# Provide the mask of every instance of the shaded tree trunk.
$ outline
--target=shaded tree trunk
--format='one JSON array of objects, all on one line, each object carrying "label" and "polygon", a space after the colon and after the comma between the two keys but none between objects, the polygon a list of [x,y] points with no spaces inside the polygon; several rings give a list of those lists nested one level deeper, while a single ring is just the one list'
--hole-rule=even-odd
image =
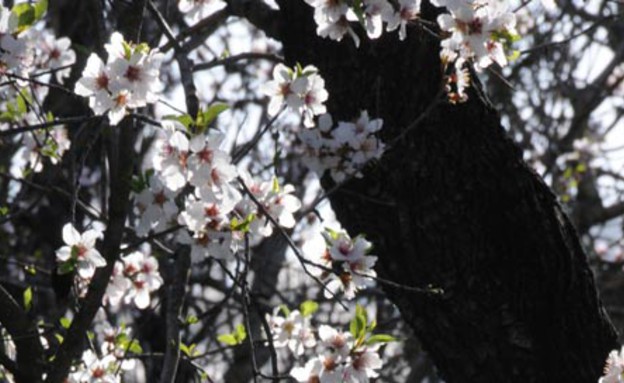
[{"label": "shaded tree trunk", "polygon": [[[365,233],[375,244],[379,275],[408,286],[434,286],[444,289],[443,296],[429,297],[412,293],[405,289],[383,287],[421,339],[447,382],[595,382],[601,373],[607,353],[616,346],[616,335],[598,299],[591,271],[575,231],[553,193],[523,161],[521,152],[505,134],[497,114],[475,83],[468,102],[454,106],[443,102],[432,109],[425,119],[388,150],[380,162],[367,168],[364,177],[345,184],[348,193],[335,192],[330,198],[338,217],[351,234]],[[384,120],[383,139],[388,143],[398,136],[432,104],[442,86],[438,39],[413,26],[408,32],[408,39],[401,43],[393,32],[373,42],[364,38],[358,50],[350,40],[338,43],[316,37],[312,9],[304,1],[280,0],[281,37],[287,62],[316,65],[325,79],[330,98],[327,106],[335,121],[352,119],[363,109]],[[437,11],[425,3],[422,17],[434,21]],[[323,186],[332,187],[332,181],[326,178]]]}]

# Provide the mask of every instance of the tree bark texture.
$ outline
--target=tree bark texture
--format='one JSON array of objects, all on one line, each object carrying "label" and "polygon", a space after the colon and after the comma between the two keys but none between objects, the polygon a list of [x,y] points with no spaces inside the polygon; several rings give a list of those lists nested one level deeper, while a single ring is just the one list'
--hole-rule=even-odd
[{"label": "tree bark texture", "polygon": [[[329,198],[339,219],[352,235],[363,233],[374,243],[380,275],[403,285],[424,287],[429,285],[444,289],[441,296],[424,296],[401,288],[383,287],[425,345],[443,377],[447,382],[595,382],[600,377],[608,351],[617,347],[616,334],[598,298],[591,271],[575,230],[549,188],[522,160],[522,154],[500,126],[500,118],[475,83],[468,102],[454,106],[443,101],[432,109],[425,119],[390,148],[379,162],[367,167],[363,178],[352,180]],[[347,37],[340,43],[317,38],[311,8],[302,0],[280,0],[281,37],[287,62],[317,65],[331,95],[327,106],[335,121],[354,119],[362,109],[385,121],[381,135],[386,143],[399,136],[433,101],[443,85],[439,51],[439,39],[413,25],[408,31],[408,38],[402,43],[394,32],[373,41],[363,38],[359,50]],[[422,17],[433,22],[440,11],[424,3]],[[328,178],[323,179],[326,189],[334,185]]]}]

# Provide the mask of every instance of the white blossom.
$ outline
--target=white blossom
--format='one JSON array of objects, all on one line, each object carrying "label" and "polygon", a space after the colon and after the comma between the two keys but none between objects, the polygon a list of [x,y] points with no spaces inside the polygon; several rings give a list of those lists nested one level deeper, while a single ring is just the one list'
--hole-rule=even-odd
[{"label": "white blossom", "polygon": [[67,223],[63,228],[62,234],[65,245],[56,251],[57,261],[66,262],[71,260],[76,262],[79,276],[84,279],[88,279],[93,276],[97,267],[102,267],[106,266],[106,261],[101,255],[95,247],[96,240],[102,235],[94,230],[88,230],[81,234],[75,229],[71,223]]},{"label": "white blossom", "polygon": [[309,326],[307,318],[304,318],[298,310],[293,310],[284,316],[278,315],[281,309],[277,307],[272,316],[267,315],[267,321],[270,326],[273,339],[273,346],[276,348],[288,347],[292,353],[298,356],[303,354],[305,348],[310,348],[316,346],[316,340]]},{"label": "white blossom", "polygon": [[624,348],[618,352],[617,350],[611,351],[608,356],[604,370],[604,375],[599,379],[599,383],[617,383],[624,382]]},{"label": "white blossom", "polygon": [[323,78],[318,73],[318,69],[311,65],[301,68],[291,69],[282,64],[278,64],[274,69],[273,74],[273,80],[263,85],[262,90],[264,94],[270,96],[268,111],[269,115],[273,116],[277,114],[284,103],[292,110],[300,114],[303,118],[305,126],[309,127],[313,126],[313,117],[326,112],[326,108],[324,104],[328,97]]}]

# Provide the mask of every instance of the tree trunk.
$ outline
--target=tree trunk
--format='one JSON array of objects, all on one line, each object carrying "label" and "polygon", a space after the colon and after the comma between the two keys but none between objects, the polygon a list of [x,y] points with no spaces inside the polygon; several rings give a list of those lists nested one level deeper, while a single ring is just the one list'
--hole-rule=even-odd
[{"label": "tree trunk", "polygon": [[[466,104],[452,105],[443,102],[433,107],[425,119],[390,148],[379,162],[367,168],[363,178],[351,181],[343,187],[348,193],[336,192],[329,197],[339,219],[351,234],[365,233],[375,246],[379,275],[404,285],[442,287],[444,295],[429,297],[402,288],[383,287],[422,341],[445,380],[452,382],[595,382],[601,373],[607,353],[616,346],[616,335],[598,299],[591,271],[575,231],[552,192],[522,160],[521,152],[505,134],[496,111],[480,92],[480,84],[475,84]],[[335,121],[353,119],[363,109],[384,120],[382,138],[388,143],[398,136],[430,106],[443,85],[438,39],[414,26],[408,30],[408,38],[402,43],[394,32],[372,42],[363,37],[359,50],[347,39],[338,43],[316,37],[312,9],[304,1],[280,0],[281,37],[287,62],[317,65],[331,95],[327,105]],[[438,11],[424,3],[422,17],[434,21]],[[332,182],[325,177],[324,187],[332,187]]]}]

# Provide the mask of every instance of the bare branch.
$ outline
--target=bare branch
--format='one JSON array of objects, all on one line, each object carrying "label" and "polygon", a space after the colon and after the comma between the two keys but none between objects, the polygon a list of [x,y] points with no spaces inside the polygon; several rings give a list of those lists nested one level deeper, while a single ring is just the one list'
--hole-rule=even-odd
[{"label": "bare branch", "polygon": [[33,383],[40,382],[42,378],[43,349],[39,339],[39,335],[36,326],[29,318],[26,313],[7,291],[0,285],[0,324],[5,328],[11,336],[15,344],[17,352],[17,360],[14,366],[5,360],[1,363],[10,370],[14,368],[12,372],[19,383]]}]

